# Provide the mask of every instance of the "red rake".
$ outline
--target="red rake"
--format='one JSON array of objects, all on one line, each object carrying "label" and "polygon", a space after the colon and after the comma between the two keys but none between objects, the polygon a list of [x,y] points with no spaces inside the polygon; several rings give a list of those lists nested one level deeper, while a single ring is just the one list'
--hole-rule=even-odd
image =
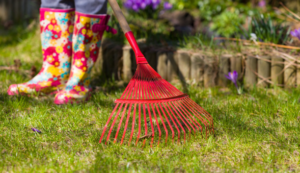
[{"label": "red rake", "polygon": [[128,144],[131,143],[133,136],[136,136],[136,144],[141,139],[152,138],[151,143],[153,143],[155,134],[158,134],[159,138],[158,143],[160,140],[162,135],[165,134],[167,142],[167,139],[170,134],[174,140],[175,134],[178,135],[178,142],[182,134],[185,141],[186,139],[186,133],[189,133],[198,131],[205,132],[207,137],[208,132],[213,132],[213,117],[188,97],[188,95],[181,92],[161,77],[148,63],[138,46],[133,34],[130,29],[116,1],[114,0],[108,0],[115,14],[118,19],[127,39],[134,51],[136,56],[137,69],[133,77],[126,88],[120,99],[115,100],[116,105],[107,122],[104,128],[99,142],[101,143],[106,133],[107,133],[106,142],[113,138],[115,142],[119,141],[123,143],[125,138],[129,138]]}]

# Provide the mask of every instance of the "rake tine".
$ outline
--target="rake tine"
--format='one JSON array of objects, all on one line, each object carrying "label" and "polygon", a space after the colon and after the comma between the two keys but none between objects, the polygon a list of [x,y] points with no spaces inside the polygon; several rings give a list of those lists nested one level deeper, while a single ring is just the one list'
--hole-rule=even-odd
[{"label": "rake tine", "polygon": [[142,80],[142,100],[147,99],[146,91],[145,80],[146,79]]},{"label": "rake tine", "polygon": [[182,108],[183,110],[186,114],[186,115],[190,116],[188,117],[194,120],[192,121],[195,125],[197,129],[198,131],[200,126],[201,131],[201,133],[203,129],[200,123],[195,119],[193,115],[191,115],[191,113],[185,108],[183,104],[181,104],[180,106],[181,110]]},{"label": "rake tine", "polygon": [[172,133],[172,139],[174,139],[174,131],[165,113],[163,109],[162,108],[161,104],[159,104],[161,110],[170,128]]},{"label": "rake tine", "polygon": [[128,93],[127,97],[124,98],[134,98],[136,94],[136,92],[134,92],[134,90],[137,86],[136,87],[137,83],[135,78],[131,83],[130,81],[130,83],[128,86],[129,88],[129,85],[130,85],[131,89],[131,91],[132,92]]},{"label": "rake tine", "polygon": [[210,126],[208,126],[209,128],[210,133],[211,132],[211,130],[214,135],[214,131],[213,120],[208,119],[209,121]]},{"label": "rake tine", "polygon": [[[207,123],[208,132],[210,133],[212,129],[212,132],[213,130],[213,124],[211,120],[209,119],[204,119],[209,121]],[[196,107],[195,109],[197,110]],[[206,118],[205,115],[204,117]],[[213,133],[214,133],[215,132],[213,132]]]},{"label": "rake tine", "polygon": [[123,119],[125,115],[125,114],[128,104],[126,104],[121,117],[117,130],[114,141],[114,144],[117,140],[117,136],[118,138],[119,131],[121,127]]},{"label": "rake tine", "polygon": [[[166,104],[166,108],[165,108],[167,113],[171,119],[176,128],[178,132],[178,143],[180,140],[180,131],[176,123],[173,118],[172,114],[171,115],[169,111],[170,109],[169,107],[166,102],[165,106]],[[184,140],[185,138],[185,131],[181,125],[178,121],[177,119],[174,115],[174,117],[177,121],[178,124],[180,125],[184,132]],[[170,112],[172,113],[172,111]]]},{"label": "rake tine", "polygon": [[182,93],[173,86],[169,84],[166,80],[162,80],[161,85],[165,86],[165,87],[168,91],[170,93],[175,93],[177,95],[181,95]]},{"label": "rake tine", "polygon": [[153,82],[154,81],[149,81],[150,85],[149,92],[149,99],[156,99],[155,95],[154,97],[155,94],[153,90],[154,90],[153,87],[154,89]]},{"label": "rake tine", "polygon": [[166,138],[165,142],[167,142],[168,135],[168,131],[162,117],[158,107],[157,104],[155,106],[159,115],[159,116],[161,120],[166,133]]},{"label": "rake tine", "polygon": [[145,91],[146,99],[149,99],[147,100],[151,99],[151,93],[152,95],[151,90],[151,88],[149,84],[151,81],[151,79],[150,78],[146,78],[146,81],[144,85],[145,87]]},{"label": "rake tine", "polygon": [[139,129],[136,142],[136,145],[139,140],[139,138],[141,130],[141,104],[139,104]]},{"label": "rake tine", "polygon": [[[149,135],[147,134],[148,130],[147,125],[147,117],[146,112],[145,108],[146,110],[146,106],[147,105],[143,104],[143,110],[144,120],[145,132],[145,136]],[[147,86],[145,84],[145,80],[142,80],[142,97],[143,101],[145,99],[147,99]],[[143,148],[145,145],[146,139],[144,139],[143,142]],[[146,79],[147,81],[147,78]]]},{"label": "rake tine", "polygon": [[[134,91],[133,94],[132,98],[134,98],[138,97],[138,91],[140,90],[136,89],[135,89],[135,93]],[[138,88],[139,88],[139,84],[141,83],[136,82],[139,80],[135,79],[134,80],[134,84],[135,88]]]},{"label": "rake tine", "polygon": [[211,120],[207,114],[207,112],[193,101],[192,101],[189,99],[185,100],[190,104],[188,105],[192,105],[195,109],[196,108],[197,111],[198,109],[198,112],[202,113],[203,116],[210,122],[211,122]]},{"label": "rake tine", "polygon": [[142,82],[139,82],[139,99],[143,99],[143,85],[143,80],[141,79],[138,80],[141,81],[142,81]]},{"label": "rake tine", "polygon": [[[173,103],[172,107],[180,117],[182,119],[180,115],[182,115],[182,116],[184,119],[190,126],[194,131],[195,133],[195,129],[194,128],[187,119],[185,115],[185,114],[182,113],[179,106],[178,111],[178,113],[175,107],[177,106],[175,104],[179,101],[177,101]],[[188,128],[190,133],[191,133],[191,129],[189,128],[190,127],[185,124]],[[182,121],[184,122],[183,119]]]},{"label": "rake tine", "polygon": [[[169,97],[173,97],[170,95],[170,93],[167,87],[164,87],[160,81],[157,81],[157,84],[156,84],[161,90],[164,95],[165,98]],[[163,79],[162,82],[164,81]],[[163,89],[164,88],[166,89]]]},{"label": "rake tine", "polygon": [[128,113],[125,126],[123,134],[121,141],[121,144],[123,144],[123,142],[126,132],[129,120],[130,116],[131,108],[132,108],[132,104],[130,104],[128,111]]},{"label": "rake tine", "polygon": [[110,136],[113,129],[115,123],[122,108],[124,103],[122,103],[121,106],[120,106],[118,111],[115,117],[111,127],[108,134],[106,142],[108,142]]},{"label": "rake tine", "polygon": [[[186,105],[190,107],[192,111],[193,109],[195,113],[195,114],[199,116],[197,117],[201,118],[201,121],[202,119],[204,123],[205,121],[206,128],[209,124],[210,123],[206,122],[210,120],[206,118],[205,114],[203,114],[203,112],[198,111],[200,110],[196,111],[198,110],[194,107],[196,106],[189,106],[191,105],[187,103],[189,103],[189,99],[187,100],[186,101]],[[199,115],[200,113],[202,116]]]},{"label": "rake tine", "polygon": [[153,89],[152,89],[155,94],[153,95],[157,95],[161,98],[167,97],[166,96],[166,95],[162,88],[160,88],[159,81],[155,80],[154,82],[153,80]]},{"label": "rake tine", "polygon": [[[136,80],[134,77],[133,80],[130,82],[129,83],[122,95],[121,98],[127,98],[128,96],[131,92],[130,91],[132,90],[133,86],[136,87],[134,85],[136,84]],[[130,99],[130,96],[129,97]]]},{"label": "rake tine", "polygon": [[130,138],[128,144],[129,146],[132,139],[134,131],[135,121],[136,109],[136,105],[138,104],[135,104],[134,109],[133,117],[132,124],[132,128]]},{"label": "rake tine", "polygon": [[213,131],[214,134],[213,120],[211,116],[209,115],[207,111],[205,111],[205,110],[194,102],[190,100],[190,104],[191,102],[199,111],[200,112],[199,108],[200,109],[201,108],[201,111],[205,113],[206,116],[205,117],[209,120],[211,127]]},{"label": "rake tine", "polygon": [[186,105],[184,101],[183,103],[188,107],[186,108],[189,108],[194,114],[205,126],[206,134],[206,138],[207,136],[207,123],[202,117],[198,115],[197,111],[195,111],[192,107],[187,104]]},{"label": "rake tine", "polygon": [[[160,93],[161,89],[159,87],[158,88],[156,84],[155,84],[157,80],[156,78],[152,78],[150,83],[151,87],[150,89],[153,93],[154,92],[153,95],[151,92],[151,94],[153,97],[153,99],[155,95],[158,94],[159,97],[163,97],[161,95],[161,91]],[[146,75],[151,76],[151,73],[148,69],[147,72],[144,74],[148,74]],[[158,91],[156,92],[153,91]]]},{"label": "rake tine", "polygon": [[[188,117],[189,120],[194,124],[194,126],[192,125],[191,126],[193,129],[195,133],[197,128],[197,131],[198,129],[199,131],[199,127],[198,126],[202,126],[201,125],[195,120],[194,119],[190,114],[190,113],[185,110],[186,109],[182,107],[181,103],[177,103],[179,102],[183,102],[182,101],[181,99],[180,101],[173,103],[177,105],[178,108],[179,106],[179,110],[184,117],[185,114],[187,118]],[[197,125],[196,123],[194,122],[196,122],[199,124]],[[196,130],[194,127],[195,126],[196,128]]]},{"label": "rake tine", "polygon": [[[153,136],[153,139],[155,134],[152,120],[151,113],[150,108],[151,110],[149,103],[148,105],[148,112],[151,126],[152,132],[152,138]],[[151,145],[152,147],[152,142]]]},{"label": "rake tine", "polygon": [[[161,89],[165,87],[161,86],[160,80],[161,81],[163,81],[163,79],[157,79],[154,81],[154,85],[153,90],[158,92],[155,92],[159,94],[159,95],[163,94],[165,98],[166,97],[171,96],[169,95],[164,91],[166,90]],[[150,71],[148,71],[147,75],[150,76],[152,76]],[[152,71],[156,72],[153,70],[152,70]]]},{"label": "rake tine", "polygon": [[[187,124],[186,123],[181,116],[173,106],[172,103],[169,103],[171,107],[172,109],[171,109],[170,109],[173,115],[175,115],[172,110],[173,109],[178,116],[179,116],[179,117],[184,124],[186,128],[187,127],[190,133],[191,131],[191,130]],[[177,120],[176,116],[174,116],[179,123],[181,127],[181,123]],[[184,131],[186,134],[185,130]]]},{"label": "rake tine", "polygon": [[191,113],[192,111],[194,115],[206,126],[208,125],[207,121],[201,117],[197,111],[195,110],[194,109],[194,108],[187,103],[187,100],[184,100],[183,103],[190,111],[191,109]]},{"label": "rake tine", "polygon": [[[127,99],[135,98],[139,99],[139,92],[140,82],[138,81],[140,81],[138,77],[137,75],[136,77],[136,73],[133,78],[134,80],[133,79],[134,84],[134,88],[135,92],[133,90],[133,96]],[[136,71],[137,74],[141,72],[137,71]]]},{"label": "rake tine", "polygon": [[[148,134],[147,121],[147,117],[145,109],[146,105],[144,103],[143,105],[143,110],[144,118],[145,132],[145,136],[149,135]],[[144,138],[143,144],[145,144],[145,140]]]},{"label": "rake tine", "polygon": [[103,129],[103,130],[99,143],[101,143],[105,133],[108,125],[111,119],[117,108],[119,104],[118,102],[110,116]]},{"label": "rake tine", "polygon": [[156,92],[160,97],[164,98],[167,98],[168,96],[165,92],[161,87],[159,82],[157,81],[156,80],[154,86],[155,84],[155,89],[158,91]]},{"label": "rake tine", "polygon": [[[156,97],[156,93],[153,91],[156,91],[156,87],[154,83],[155,82],[153,79],[149,81],[149,86],[150,86],[149,90],[151,90],[149,92],[152,99],[156,99],[155,95]],[[160,93],[158,92],[159,93],[159,97],[161,97]]]},{"label": "rake tine", "polygon": [[[161,130],[159,126],[159,122],[158,122],[156,114],[154,109],[154,105],[151,105],[151,106],[155,119],[159,133],[159,139],[161,138]],[[153,131],[153,136],[154,134],[154,129]],[[158,140],[158,145],[159,143],[159,142]]]}]

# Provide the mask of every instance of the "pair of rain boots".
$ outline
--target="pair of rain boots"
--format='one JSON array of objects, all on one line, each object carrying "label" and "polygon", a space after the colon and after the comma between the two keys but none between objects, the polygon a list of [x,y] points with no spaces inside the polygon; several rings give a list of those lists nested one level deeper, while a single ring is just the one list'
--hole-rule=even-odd
[{"label": "pair of rain boots", "polygon": [[19,94],[26,95],[30,95],[35,93],[56,94],[54,100],[55,104],[80,103],[87,100],[90,96],[91,90],[90,81],[91,79],[90,75],[92,68],[97,59],[103,33],[106,31],[116,34],[116,31],[107,25],[110,15],[90,15],[77,12],[72,9],[65,10],[59,9],[44,9],[43,7],[40,11],[40,20],[41,36],[43,56],[43,65],[41,71],[31,80],[25,83],[11,85],[8,90],[8,95],[15,95]]}]

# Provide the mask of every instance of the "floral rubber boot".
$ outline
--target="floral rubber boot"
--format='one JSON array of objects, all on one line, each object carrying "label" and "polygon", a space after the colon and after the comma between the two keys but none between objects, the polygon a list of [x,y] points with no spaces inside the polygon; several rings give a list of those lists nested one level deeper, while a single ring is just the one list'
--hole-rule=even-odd
[{"label": "floral rubber boot", "polygon": [[38,74],[34,78],[29,81],[25,83],[19,84],[14,84],[9,87],[8,91],[8,95],[15,95],[19,94],[24,95],[30,95],[36,93],[54,93],[58,90],[63,88],[67,81],[69,76],[71,62],[72,52],[72,39],[73,33],[75,12],[74,9],[69,9],[65,10],[61,9],[52,9],[40,8],[40,21],[41,37],[43,57],[43,63],[42,68]]},{"label": "floral rubber boot", "polygon": [[76,12],[75,17],[75,25],[73,39],[73,56],[71,70],[69,79],[64,89],[56,94],[54,102],[56,104],[79,103],[88,100],[92,89],[90,85],[91,78],[90,74],[95,62],[96,62],[98,55],[102,37],[105,30],[114,34],[117,31],[107,25],[110,16],[105,14],[103,15],[90,15]]}]

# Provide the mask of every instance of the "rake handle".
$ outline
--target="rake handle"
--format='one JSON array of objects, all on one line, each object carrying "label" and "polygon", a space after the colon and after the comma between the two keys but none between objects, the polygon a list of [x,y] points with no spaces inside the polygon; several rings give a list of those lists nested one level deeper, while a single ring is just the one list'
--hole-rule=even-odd
[{"label": "rake handle", "polygon": [[118,20],[121,27],[125,35],[125,36],[130,44],[132,48],[135,53],[136,57],[136,60],[137,64],[143,64],[148,63],[144,56],[141,52],[139,48],[135,38],[129,26],[125,17],[116,0],[108,0],[109,3],[114,12],[114,14],[117,19]]},{"label": "rake handle", "polygon": [[131,30],[125,18],[125,17],[122,12],[116,0],[108,0],[110,5],[114,12],[115,17],[116,17],[119,22],[122,29],[124,33],[130,32]]}]

